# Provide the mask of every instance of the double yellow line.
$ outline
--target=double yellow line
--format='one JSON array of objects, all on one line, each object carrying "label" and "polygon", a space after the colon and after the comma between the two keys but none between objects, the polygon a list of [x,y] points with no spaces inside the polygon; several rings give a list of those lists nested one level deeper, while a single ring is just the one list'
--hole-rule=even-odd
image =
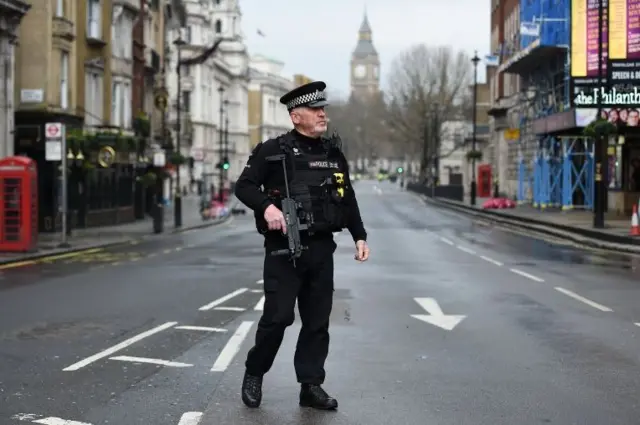
[{"label": "double yellow line", "polygon": [[104,251],[104,248],[91,248],[87,249],[78,251],[62,254],[47,256],[31,260],[18,261],[0,265],[0,270],[8,269],[33,265],[40,263],[50,262],[58,260],[70,258],[99,252]]}]

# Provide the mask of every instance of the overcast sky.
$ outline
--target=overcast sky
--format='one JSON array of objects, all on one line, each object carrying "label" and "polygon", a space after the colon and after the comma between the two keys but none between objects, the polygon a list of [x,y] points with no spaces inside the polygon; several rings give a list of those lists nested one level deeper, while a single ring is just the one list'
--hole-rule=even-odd
[{"label": "overcast sky", "polygon": [[[324,0],[320,1],[300,0],[239,0],[243,16],[243,29],[251,54],[262,54],[284,62],[286,75],[301,73],[315,79],[325,80],[331,91],[346,95],[349,90],[349,67],[350,55],[357,42],[357,35],[365,8],[365,0]],[[380,56],[382,85],[385,86],[389,68],[395,56],[413,44],[424,43],[431,45],[449,45],[472,54],[475,49],[482,59],[490,51],[490,2],[486,0],[366,0],[366,7],[373,34],[373,40]],[[479,66],[479,75],[482,82],[485,77],[484,67]],[[258,29],[265,33],[264,38],[257,34]]]}]

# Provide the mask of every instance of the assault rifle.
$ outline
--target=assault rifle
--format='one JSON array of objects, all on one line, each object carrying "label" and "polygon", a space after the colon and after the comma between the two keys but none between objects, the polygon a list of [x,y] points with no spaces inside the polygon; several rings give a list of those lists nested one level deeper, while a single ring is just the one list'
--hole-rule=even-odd
[{"label": "assault rifle", "polygon": [[271,255],[288,255],[293,263],[294,267],[296,266],[296,261],[308,247],[302,245],[300,234],[300,230],[308,230],[309,226],[307,223],[301,223],[299,213],[303,207],[303,203],[298,202],[291,197],[286,165],[286,155],[277,155],[267,159],[272,160],[280,160],[282,164],[284,173],[285,195],[281,200],[282,212],[284,216],[286,224],[286,234],[288,241],[288,248],[271,252]]}]

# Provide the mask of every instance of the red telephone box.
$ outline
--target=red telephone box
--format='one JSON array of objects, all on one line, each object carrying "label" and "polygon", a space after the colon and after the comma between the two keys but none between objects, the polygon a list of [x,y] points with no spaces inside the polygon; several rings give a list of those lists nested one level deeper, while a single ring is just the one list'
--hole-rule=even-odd
[{"label": "red telephone box", "polygon": [[36,162],[30,158],[21,156],[15,156],[0,159],[0,251],[9,252],[26,252],[34,250],[37,246],[38,234],[38,216],[37,169]]},{"label": "red telephone box", "polygon": [[491,165],[487,164],[483,164],[478,166],[478,191],[477,193],[478,197],[491,197],[492,190],[492,174]]}]

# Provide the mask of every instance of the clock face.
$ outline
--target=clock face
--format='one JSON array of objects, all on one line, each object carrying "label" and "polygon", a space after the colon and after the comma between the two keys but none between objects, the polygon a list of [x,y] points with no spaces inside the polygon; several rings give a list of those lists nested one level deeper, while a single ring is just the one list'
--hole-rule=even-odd
[{"label": "clock face", "polygon": [[354,74],[356,78],[363,78],[366,74],[366,69],[364,65],[357,65],[354,70]]}]

